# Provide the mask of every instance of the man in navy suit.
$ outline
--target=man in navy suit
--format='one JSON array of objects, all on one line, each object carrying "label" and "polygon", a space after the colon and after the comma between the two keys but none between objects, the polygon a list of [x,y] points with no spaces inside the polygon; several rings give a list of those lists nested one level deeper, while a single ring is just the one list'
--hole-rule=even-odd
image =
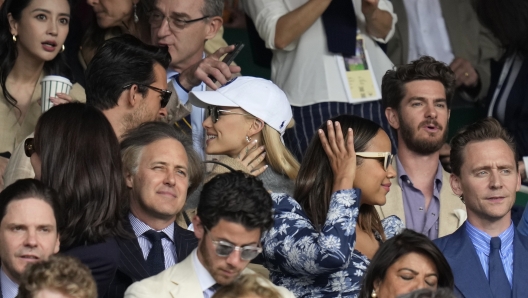
[{"label": "man in navy suit", "polygon": [[449,181],[454,192],[465,201],[467,212],[467,221],[453,234],[437,239],[435,242],[451,265],[455,279],[455,292],[458,297],[501,298],[526,297],[528,290],[528,270],[528,238],[517,232],[511,220],[511,208],[515,201],[516,192],[520,189],[520,175],[518,170],[515,146],[512,139],[496,120],[489,117],[468,126],[457,133],[451,142],[451,161],[452,173]]},{"label": "man in navy suit", "polygon": [[128,229],[135,237],[128,239],[117,239],[120,249],[120,259],[116,275],[107,293],[107,297],[123,297],[126,288],[132,283],[157,274],[183,260],[197,247],[198,241],[192,232],[181,227],[176,223],[185,203],[188,194],[195,190],[202,180],[203,175],[202,164],[198,155],[193,149],[192,140],[168,124],[160,122],[147,122],[125,134],[121,144],[121,148],[126,184],[130,192],[129,199],[129,211],[126,217],[129,221]]}]

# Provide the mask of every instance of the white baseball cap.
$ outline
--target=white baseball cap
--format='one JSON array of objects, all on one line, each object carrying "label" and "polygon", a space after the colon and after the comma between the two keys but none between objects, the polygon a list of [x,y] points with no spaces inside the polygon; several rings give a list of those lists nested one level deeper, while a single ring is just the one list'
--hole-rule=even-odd
[{"label": "white baseball cap", "polygon": [[241,76],[235,78],[215,91],[192,91],[189,95],[189,99],[192,105],[199,107],[205,108],[211,105],[229,107],[240,107],[252,115],[262,120],[271,127],[278,131],[282,137],[292,117],[292,112],[288,99],[283,91],[271,81],[260,78],[245,76]]}]

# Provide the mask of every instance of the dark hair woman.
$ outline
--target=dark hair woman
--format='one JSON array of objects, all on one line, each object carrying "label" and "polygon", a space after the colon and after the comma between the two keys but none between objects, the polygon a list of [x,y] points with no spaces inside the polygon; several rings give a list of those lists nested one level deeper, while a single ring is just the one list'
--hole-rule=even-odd
[{"label": "dark hair woman", "polygon": [[99,110],[81,103],[72,103],[54,107],[42,115],[36,127],[34,140],[25,141],[33,144],[34,152],[28,152],[37,177],[46,185],[58,191],[59,195],[59,204],[65,224],[61,232],[61,252],[77,257],[91,269],[97,282],[99,297],[103,297],[113,277],[119,257],[119,250],[115,241],[115,236],[130,237],[123,227],[120,213],[124,184],[120,154],[117,138],[108,120]]},{"label": "dark hair woman", "polygon": [[[70,5],[68,0],[7,0],[0,8],[0,153],[0,178],[2,175],[8,160],[16,145],[33,131],[42,109],[40,105],[41,95],[41,88],[39,83],[45,75],[57,75],[70,78],[69,70],[61,53],[63,45],[69,30],[70,12]],[[50,98],[53,103],[62,103],[73,99],[85,100],[84,91],[80,85],[75,84],[70,92],[70,96],[63,94],[58,94],[56,98]],[[2,185],[0,180],[0,190]]]},{"label": "dark hair woman", "polygon": [[363,284],[359,298],[366,298],[374,297],[383,298],[394,298],[421,288],[428,288],[436,290],[438,288],[447,288],[453,291],[454,279],[450,266],[440,250],[436,246],[432,241],[428,239],[425,235],[406,229],[402,233],[387,241],[382,245],[372,260],[363,281]]},{"label": "dark hair woman", "polygon": [[363,274],[379,246],[387,238],[394,236],[403,226],[402,222],[394,216],[381,221],[373,205],[384,205],[390,186],[390,178],[394,176],[395,172],[391,165],[391,144],[389,138],[379,125],[369,120],[349,115],[342,115],[330,120],[319,128],[318,133],[312,140],[307,150],[299,171],[294,192],[294,199],[285,194],[274,194],[274,226],[263,238],[265,265],[270,271],[271,280],[276,284],[288,288],[297,297],[321,297],[352,296],[358,294]]}]

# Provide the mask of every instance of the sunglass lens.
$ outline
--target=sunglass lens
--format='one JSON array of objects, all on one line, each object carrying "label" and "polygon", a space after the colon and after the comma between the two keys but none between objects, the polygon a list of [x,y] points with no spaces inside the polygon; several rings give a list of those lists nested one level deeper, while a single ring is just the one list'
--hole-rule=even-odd
[{"label": "sunglass lens", "polygon": [[230,255],[234,249],[234,246],[232,246],[224,244],[219,243],[216,247],[216,252],[218,256],[225,257]]},{"label": "sunglass lens", "polygon": [[256,248],[243,248],[241,252],[241,258],[245,260],[251,260],[255,258],[259,254],[259,250]]}]

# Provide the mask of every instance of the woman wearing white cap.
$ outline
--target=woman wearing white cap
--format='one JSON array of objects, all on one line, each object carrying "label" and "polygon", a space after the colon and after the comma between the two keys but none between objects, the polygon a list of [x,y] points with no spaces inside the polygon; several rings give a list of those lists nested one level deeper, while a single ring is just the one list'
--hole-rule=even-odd
[{"label": "woman wearing white cap", "polygon": [[[299,163],[283,144],[282,137],[286,129],[293,126],[292,112],[286,95],[272,82],[264,79],[251,77],[239,77],[215,91],[198,91],[190,93],[189,99],[194,106],[207,108],[209,113],[203,124],[207,139],[206,140],[205,152],[210,155],[224,155],[228,157],[220,158],[221,162],[235,169],[246,171],[259,176],[267,189],[273,192],[279,192],[292,194],[293,188],[293,181],[296,177],[299,169]],[[216,166],[212,172],[215,174],[226,170],[222,166]]]}]

